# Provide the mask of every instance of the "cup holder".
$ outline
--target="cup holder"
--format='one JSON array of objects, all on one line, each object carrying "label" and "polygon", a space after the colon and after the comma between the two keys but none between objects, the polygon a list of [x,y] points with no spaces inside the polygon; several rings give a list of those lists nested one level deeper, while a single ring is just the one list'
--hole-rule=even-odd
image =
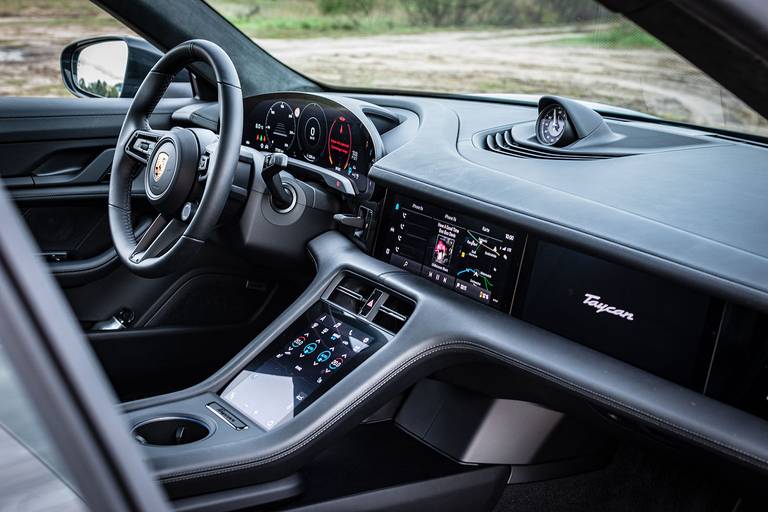
[{"label": "cup holder", "polygon": [[136,440],[142,444],[161,446],[188,444],[205,439],[211,434],[211,430],[203,421],[188,417],[174,416],[151,419],[139,424],[133,428],[132,433]]}]

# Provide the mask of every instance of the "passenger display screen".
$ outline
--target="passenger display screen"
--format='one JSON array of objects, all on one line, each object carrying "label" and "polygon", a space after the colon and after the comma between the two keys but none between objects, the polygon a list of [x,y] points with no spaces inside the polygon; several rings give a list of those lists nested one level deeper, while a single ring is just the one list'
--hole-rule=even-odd
[{"label": "passenger display screen", "polygon": [[518,234],[511,230],[442,208],[399,194],[393,194],[387,202],[384,223],[377,252],[378,257],[396,266],[420,275],[456,292],[499,309],[508,310],[512,296],[522,244]]},{"label": "passenger display screen", "polygon": [[721,310],[707,296],[661,278],[548,242],[538,242],[524,301],[516,305],[517,314],[524,320],[678,383],[697,389],[701,386],[709,363]]},{"label": "passenger display screen", "polygon": [[243,413],[260,427],[268,431],[291,418],[320,394],[321,388],[329,387],[362,358],[359,354],[373,351],[372,346],[381,340],[347,315],[323,303],[318,303],[267,349],[266,353],[247,366],[221,393],[223,399]]}]

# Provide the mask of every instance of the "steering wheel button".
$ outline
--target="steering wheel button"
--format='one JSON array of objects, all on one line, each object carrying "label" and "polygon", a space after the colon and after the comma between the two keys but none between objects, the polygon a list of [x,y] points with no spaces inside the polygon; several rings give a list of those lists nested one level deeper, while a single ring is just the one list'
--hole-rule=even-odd
[{"label": "steering wheel button", "polygon": [[198,165],[198,170],[201,171],[206,171],[208,167],[209,159],[209,154],[205,154],[200,157],[200,159]]}]

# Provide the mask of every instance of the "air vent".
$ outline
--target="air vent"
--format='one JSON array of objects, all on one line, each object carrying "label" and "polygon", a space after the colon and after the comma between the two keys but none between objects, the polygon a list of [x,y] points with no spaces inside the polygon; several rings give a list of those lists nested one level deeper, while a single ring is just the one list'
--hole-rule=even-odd
[{"label": "air vent", "polygon": [[329,301],[353,313],[358,314],[375,289],[373,283],[359,277],[348,275],[338,284],[328,298]]},{"label": "air vent", "polygon": [[366,319],[381,328],[393,334],[399,331],[413,312],[415,305],[411,300],[388,291],[363,278],[347,274],[328,296],[329,301],[342,308]]},{"label": "air vent", "polygon": [[385,299],[379,308],[373,319],[373,323],[390,332],[396,333],[401,329],[412,313],[414,309],[414,304],[409,300],[390,294]]},{"label": "air vent", "polygon": [[510,129],[486,135],[485,140],[486,149],[495,152],[519,158],[558,160],[593,160],[611,158],[613,156],[607,155],[564,153],[560,151],[533,148],[519,144],[514,140]]}]

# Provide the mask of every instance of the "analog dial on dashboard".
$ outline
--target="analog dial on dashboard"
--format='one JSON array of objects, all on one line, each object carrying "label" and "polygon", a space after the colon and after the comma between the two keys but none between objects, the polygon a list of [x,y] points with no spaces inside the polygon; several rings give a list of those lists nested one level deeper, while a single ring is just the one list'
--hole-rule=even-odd
[{"label": "analog dial on dashboard", "polygon": [[566,130],[568,121],[566,113],[561,105],[553,104],[542,111],[536,123],[536,134],[539,143],[550,146],[557,145],[561,140]]},{"label": "analog dial on dashboard", "polygon": [[290,106],[284,101],[280,101],[273,104],[269,109],[265,118],[264,127],[270,146],[276,151],[287,152],[294,140],[296,132],[296,120],[293,112]]}]

